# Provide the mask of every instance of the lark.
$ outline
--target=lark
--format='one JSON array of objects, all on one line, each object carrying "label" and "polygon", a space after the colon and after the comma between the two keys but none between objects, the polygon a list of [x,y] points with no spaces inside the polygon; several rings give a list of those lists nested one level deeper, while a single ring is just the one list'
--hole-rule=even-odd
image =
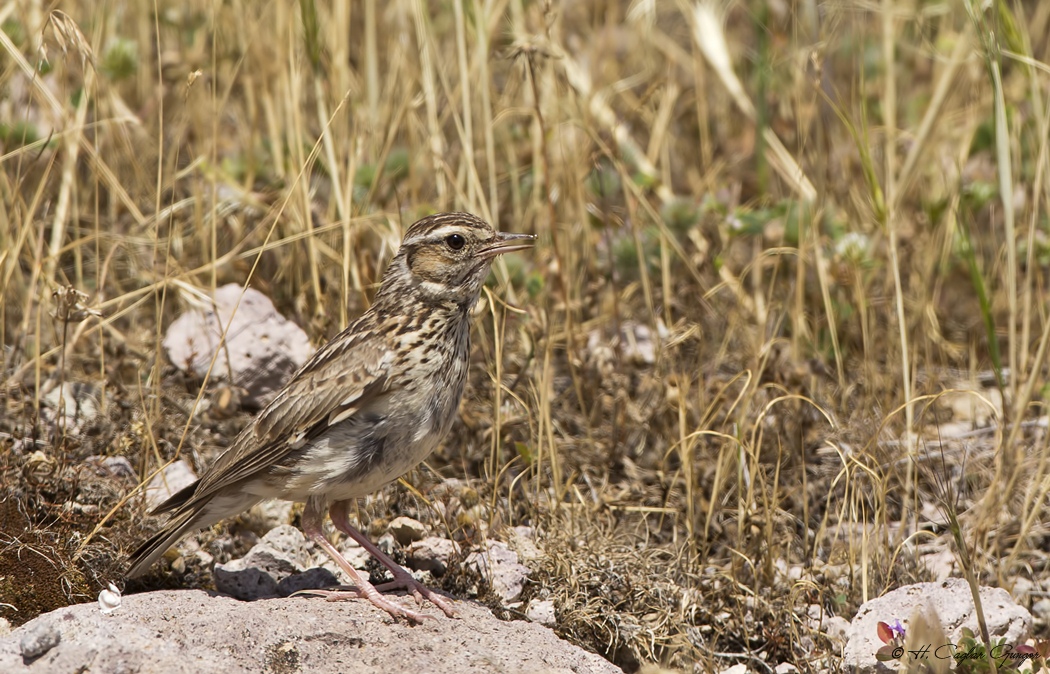
[{"label": "lark", "polygon": [[[131,554],[128,578],[141,575],[169,548],[185,536],[237,514],[268,498],[306,503],[301,520],[304,534],[328,553],[351,580],[353,589],[317,591],[331,601],[361,597],[394,616],[418,622],[429,616],[406,608],[382,595],[386,590],[405,589],[421,604],[424,597],[450,617],[456,615],[450,601],[420,583],[352,526],[348,514],[353,500],[380,489],[420,463],[439,445],[456,417],[467,375],[470,346],[470,314],[496,256],[531,247],[534,236],[499,232],[480,218],[461,212],[428,216],[409,227],[398,251],[386,269],[371,308],[315,353],[197,482],[175,493],[154,512],[172,513],[166,525]],[[360,544],[392,573],[393,581],[375,587],[343,557],[323,532],[326,508],[335,527]]]}]

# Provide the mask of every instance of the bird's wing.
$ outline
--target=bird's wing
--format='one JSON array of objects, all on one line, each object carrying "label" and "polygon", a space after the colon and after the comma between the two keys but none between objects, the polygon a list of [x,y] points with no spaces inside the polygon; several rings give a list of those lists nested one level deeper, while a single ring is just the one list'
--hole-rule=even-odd
[{"label": "bird's wing", "polygon": [[295,374],[289,382],[256,418],[253,425],[253,441],[261,445],[285,441],[299,445],[313,433],[344,420],[372,398],[386,389],[390,354],[373,332],[359,332],[349,329],[325,345]]},{"label": "bird's wing", "polygon": [[353,326],[318,350],[246,429],[241,434],[230,448],[220,456],[200,481],[191,497],[178,506],[178,510],[192,508],[211,497],[219,491],[240,481],[260,475],[277,466],[290,454],[331,426],[342,421],[386,391],[388,382],[389,352],[378,344],[374,333],[354,331]]}]

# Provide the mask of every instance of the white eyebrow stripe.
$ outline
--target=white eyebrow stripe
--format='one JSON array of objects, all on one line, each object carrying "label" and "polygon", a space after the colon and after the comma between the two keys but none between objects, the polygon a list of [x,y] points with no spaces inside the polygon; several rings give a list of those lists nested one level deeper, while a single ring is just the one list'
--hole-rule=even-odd
[{"label": "white eyebrow stripe", "polygon": [[442,240],[452,233],[463,233],[463,227],[453,223],[442,226],[430,231],[418,233],[410,238],[403,241],[402,245],[409,243],[418,244],[424,242],[438,242]]},{"label": "white eyebrow stripe", "polygon": [[[468,225],[460,223],[453,223],[435,229],[416,240],[416,243],[422,242],[437,243],[444,241],[449,236],[453,234],[467,235],[471,231],[479,232]],[[487,241],[489,237],[483,235],[477,239],[481,242]]]},{"label": "white eyebrow stripe", "polygon": [[449,224],[437,228],[433,230],[428,234],[427,238],[442,239],[449,235],[456,233],[462,233],[464,230],[469,228],[461,224]]}]

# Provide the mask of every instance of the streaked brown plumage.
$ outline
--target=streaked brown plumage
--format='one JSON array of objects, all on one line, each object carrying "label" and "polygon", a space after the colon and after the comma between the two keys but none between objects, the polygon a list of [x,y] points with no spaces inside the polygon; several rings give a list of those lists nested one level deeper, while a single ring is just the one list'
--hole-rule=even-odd
[{"label": "streaked brown plumage", "polygon": [[[352,579],[355,591],[324,593],[330,600],[362,596],[392,614],[418,621],[425,617],[381,596],[381,589],[406,588],[421,602],[424,596],[452,617],[451,602],[421,585],[349,524],[349,501],[381,488],[424,460],[446,434],[456,413],[465,382],[469,349],[470,313],[495,256],[531,246],[533,236],[498,232],[480,218],[464,213],[444,213],[425,218],[408,228],[399,250],[385,272],[371,308],[316,353],[197,482],[173,495],[156,510],[173,513],[166,526],[132,553],[128,577],[140,576],[170,547],[186,535],[244,511],[260,501],[273,498],[307,502],[302,518],[304,534],[323,547]],[[374,589],[323,536],[323,516],[328,504],[333,523],[379,559],[394,574],[394,581]]]}]

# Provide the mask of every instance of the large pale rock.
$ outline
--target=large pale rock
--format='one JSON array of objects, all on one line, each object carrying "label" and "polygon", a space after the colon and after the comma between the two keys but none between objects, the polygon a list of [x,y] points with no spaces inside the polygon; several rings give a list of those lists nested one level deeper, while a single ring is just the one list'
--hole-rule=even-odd
[{"label": "large pale rock", "polygon": [[251,288],[244,290],[238,284],[229,284],[216,290],[213,306],[190,310],[180,316],[170,325],[163,341],[168,357],[176,367],[202,377],[207,373],[224,329],[229,325],[226,335],[226,347],[220,351],[211,372],[212,380],[228,378],[248,392],[243,402],[259,407],[265,405],[289,378],[315,351],[303,329],[279,314],[268,297]]},{"label": "large pale rock", "polygon": [[[38,672],[220,672],[227,674],[266,672],[329,674],[351,672],[363,674],[403,671],[432,674],[506,672],[510,673],[611,674],[621,671],[602,658],[559,640],[551,630],[526,621],[502,622],[475,603],[455,601],[460,619],[448,619],[426,604],[423,610],[436,616],[418,626],[395,620],[363,600],[328,602],[320,598],[299,597],[243,602],[197,590],[163,591],[126,596],[117,612],[103,616],[95,603],[67,607],[42,616],[0,638],[0,672],[15,674]],[[394,598],[414,608],[414,601],[406,596]]]},{"label": "large pale rock", "polygon": [[[944,581],[916,584],[900,588],[863,604],[851,623],[843,656],[844,663],[850,672],[858,674],[890,673],[897,670],[875,660],[875,653],[884,645],[878,637],[877,625],[880,621],[889,623],[899,619],[908,630],[906,622],[918,606],[932,608],[941,623],[941,628],[951,643],[959,643],[963,628],[969,628],[975,635],[980,633],[972,595],[965,579],[951,578]],[[1000,588],[980,587],[980,597],[990,636],[994,641],[1005,637],[1006,643],[1016,647],[1024,643],[1030,635],[1032,624],[1032,615],[1012,599],[1008,592]]]}]

